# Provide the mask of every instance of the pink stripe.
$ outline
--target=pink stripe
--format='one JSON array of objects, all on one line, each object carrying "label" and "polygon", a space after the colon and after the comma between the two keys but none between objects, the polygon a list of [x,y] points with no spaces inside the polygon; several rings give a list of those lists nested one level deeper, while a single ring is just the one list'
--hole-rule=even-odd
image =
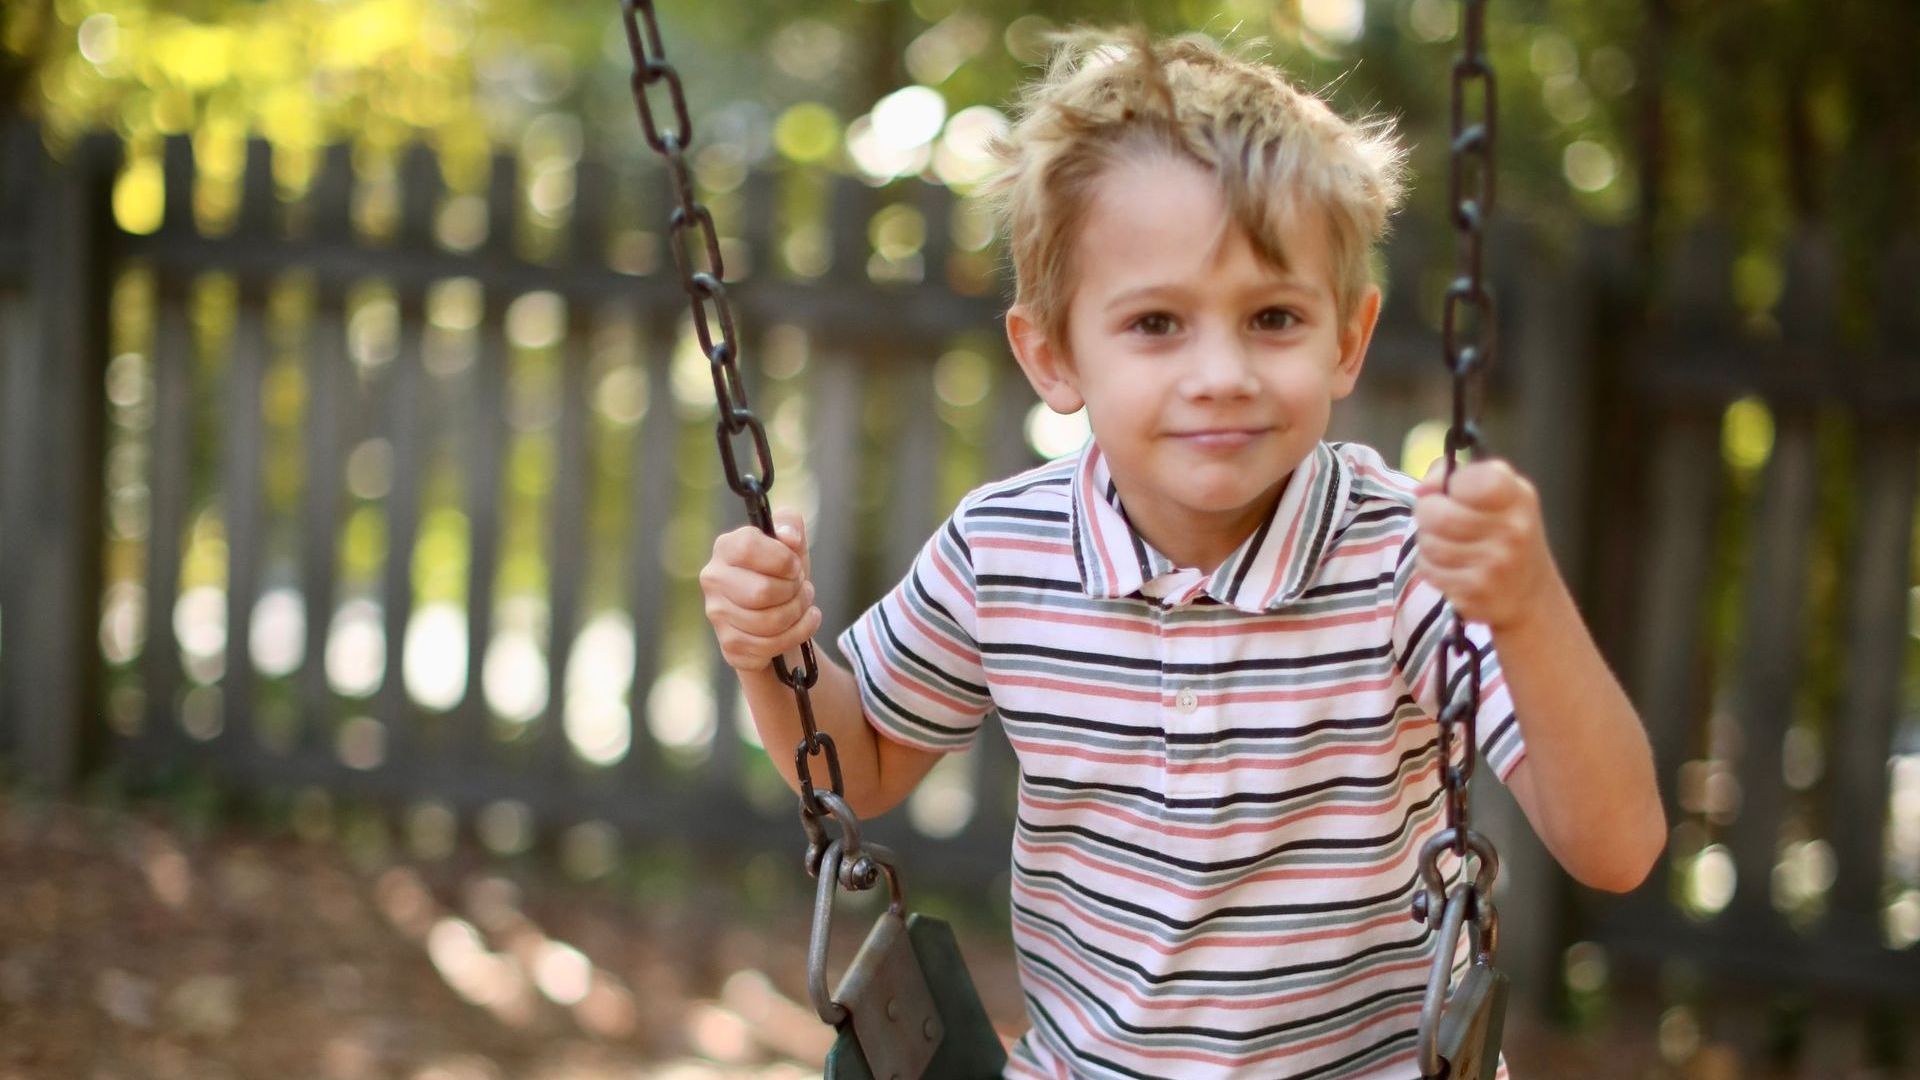
[{"label": "pink stripe", "polygon": [[[1235,935],[1215,934],[1169,943],[1149,934],[1105,920],[1061,897],[1037,891],[1022,881],[1015,881],[1015,891],[1035,906],[1042,902],[1062,908],[1062,914],[1098,929],[1110,936],[1131,941],[1160,956],[1173,957],[1198,948],[1270,949],[1304,945],[1316,942],[1364,937],[1371,932],[1412,922],[1407,912],[1392,912],[1352,926],[1288,934]],[[1135,998],[1135,1003],[1145,1009],[1167,1009],[1185,1003],[1228,1009],[1256,1009],[1320,999],[1371,977],[1429,967],[1429,960],[1418,959],[1389,966],[1362,970],[1337,983],[1318,983],[1311,989],[1284,996],[1251,999],[1225,998],[1178,999],[1175,1003]]]},{"label": "pink stripe", "polygon": [[1222,1066],[1238,1066],[1265,1063],[1298,1056],[1313,1050],[1357,1039],[1366,1030],[1418,1014],[1422,1005],[1417,1002],[1374,1013],[1353,1028],[1304,1042],[1287,1042],[1273,1049],[1254,1055],[1226,1055],[1193,1050],[1153,1049],[1114,1040],[1096,1028],[1088,1016],[1064,988],[1040,972],[1034,972],[1035,977],[1053,989],[1055,1001],[1072,1012],[1085,1036],[1125,1056],[1172,1062],[1191,1062]]},{"label": "pink stripe", "polygon": [[[1089,811],[1119,821],[1136,829],[1166,836],[1205,841],[1252,833],[1281,832],[1299,823],[1320,818],[1343,818],[1362,819],[1395,816],[1402,810],[1396,801],[1386,801],[1370,807],[1339,804],[1313,807],[1275,819],[1238,823],[1216,827],[1178,825],[1132,815],[1092,800],[1052,800],[1029,794],[1028,803],[1038,809],[1052,809],[1058,812]],[[1407,787],[1417,786],[1432,777],[1437,777],[1439,768],[1437,761],[1431,761],[1408,778]]]},{"label": "pink stripe", "polygon": [[997,618],[1024,621],[1038,621],[1131,633],[1150,634],[1154,632],[1153,624],[1144,618],[1093,615],[1017,603],[1000,603],[991,602],[980,605],[978,611],[980,619]]},{"label": "pink stripe", "polygon": [[1072,680],[1063,680],[1026,676],[1003,676],[996,680],[997,685],[1016,686],[1054,690],[1098,697],[1144,702],[1159,702],[1159,694],[1152,690],[1139,691]]},{"label": "pink stripe", "polygon": [[1243,877],[1224,885],[1198,889],[1174,885],[1161,877],[1127,869],[1094,859],[1067,845],[1056,843],[1037,843],[1015,836],[1015,846],[1032,855],[1058,855],[1109,876],[1135,881],[1160,893],[1194,901],[1212,899],[1235,890],[1268,882],[1291,881],[1321,881],[1369,877],[1378,874],[1380,867],[1330,869],[1326,868],[1292,870],[1274,869]]},{"label": "pink stripe", "polygon": [[1225,691],[1198,694],[1198,700],[1201,705],[1217,705],[1298,701],[1331,698],[1344,695],[1380,691],[1392,686],[1396,676],[1390,674],[1371,680],[1357,680],[1300,690]]},{"label": "pink stripe", "polygon": [[1356,477],[1367,477],[1378,481],[1385,486],[1397,491],[1412,494],[1418,490],[1419,479],[1396,471],[1387,471],[1361,461],[1350,461],[1346,463],[1352,468]]},{"label": "pink stripe", "polygon": [[1158,768],[1165,764],[1164,756],[1159,754],[1126,754],[1086,751],[1075,748],[1050,745],[1042,740],[1019,739],[1009,736],[1009,742],[1017,750],[1036,756],[1085,762]]},{"label": "pink stripe", "polygon": [[870,630],[867,636],[868,646],[867,651],[870,663],[877,665],[891,684],[903,690],[914,693],[947,709],[952,714],[965,716],[976,711],[974,707],[937,691],[888,662]]},{"label": "pink stripe", "polygon": [[954,594],[964,599],[969,609],[973,609],[977,607],[974,589],[969,587],[949,560],[936,548],[933,554],[933,562],[936,568],[952,590]]},{"label": "pink stripe", "polygon": [[1090,444],[1086,454],[1086,462],[1082,472],[1083,482],[1080,486],[1082,515],[1091,531],[1094,546],[1104,571],[1104,580],[1110,591],[1113,586],[1117,576],[1100,527],[1098,508],[1093,504],[1097,500],[1104,504],[1103,494],[1096,489],[1095,477],[1100,456],[1097,444]]},{"label": "pink stripe", "polygon": [[1071,544],[1007,537],[983,536],[970,541],[970,546],[977,549],[1024,551],[1045,554],[1071,556]]},{"label": "pink stripe", "polygon": [[1344,558],[1373,553],[1390,548],[1396,548],[1404,541],[1404,537],[1390,534],[1371,541],[1360,543],[1344,544],[1329,555],[1329,558]]},{"label": "pink stripe", "polygon": [[991,618],[1046,622],[1134,633],[1153,634],[1173,639],[1244,637],[1262,633],[1301,632],[1332,627],[1364,624],[1387,617],[1392,609],[1390,603],[1342,614],[1306,617],[1281,613],[1259,617],[1242,615],[1233,619],[1212,623],[1166,626],[1157,629],[1146,617],[1093,615],[1015,602],[985,602],[977,607],[978,616],[983,620]]},{"label": "pink stripe", "polygon": [[977,669],[979,661],[978,653],[969,651],[963,647],[950,641],[945,635],[939,633],[908,606],[903,604],[897,608],[903,617],[920,635],[924,639],[939,647],[970,668]]}]

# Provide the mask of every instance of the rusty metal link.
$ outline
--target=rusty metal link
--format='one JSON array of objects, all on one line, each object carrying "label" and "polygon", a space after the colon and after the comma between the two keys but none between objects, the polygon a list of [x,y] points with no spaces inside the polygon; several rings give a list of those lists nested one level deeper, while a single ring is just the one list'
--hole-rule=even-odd
[{"label": "rusty metal link", "polygon": [[[660,158],[670,181],[674,205],[669,213],[667,240],[688,304],[698,344],[709,362],[718,409],[716,440],[729,488],[744,501],[749,522],[771,537],[775,533],[769,498],[776,475],[766,428],[752,410],[740,366],[742,354],[727,290],[722,245],[711,211],[700,201],[687,156],[695,135],[681,75],[668,58],[652,0],[621,0],[622,15],[634,73],[629,85],[647,144]],[[817,730],[809,692],[818,680],[818,666],[811,640],[801,645],[798,667],[777,656],[772,665],[778,679],[793,690],[804,735],[795,756],[803,821],[815,823],[828,810],[823,798],[845,793],[840,763],[833,739]],[[830,787],[817,789],[811,762],[824,758]],[[743,437],[751,448],[752,462],[744,472],[737,440]],[[819,853],[809,851],[809,872],[818,872]]]},{"label": "rusty metal link", "polygon": [[[1474,380],[1492,366],[1495,356],[1495,310],[1493,296],[1484,279],[1482,261],[1484,230],[1493,208],[1496,96],[1494,73],[1485,51],[1485,0],[1461,0],[1461,54],[1452,66],[1451,141],[1449,197],[1456,238],[1456,271],[1444,297],[1441,352],[1452,384],[1452,417],[1446,439],[1443,490],[1448,489],[1462,453],[1478,454],[1484,446],[1470,403]],[[1444,902],[1445,890],[1438,859],[1448,850],[1463,860],[1476,853],[1480,863],[1471,893],[1476,922],[1492,928],[1492,889],[1499,862],[1492,843],[1471,828],[1469,794],[1478,750],[1477,721],[1482,695],[1481,653],[1468,635],[1466,622],[1456,614],[1440,642],[1436,676],[1440,781],[1443,789],[1446,825],[1421,851],[1420,866],[1425,886],[1414,900],[1414,917],[1423,921]],[[1423,1018],[1422,1041],[1429,1039],[1428,1018]]]}]

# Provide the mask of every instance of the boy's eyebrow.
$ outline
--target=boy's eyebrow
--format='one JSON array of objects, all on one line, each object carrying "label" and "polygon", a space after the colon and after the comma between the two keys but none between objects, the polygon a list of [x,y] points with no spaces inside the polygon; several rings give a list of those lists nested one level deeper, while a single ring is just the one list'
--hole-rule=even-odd
[{"label": "boy's eyebrow", "polygon": [[[1242,296],[1263,295],[1279,293],[1305,293],[1317,299],[1330,295],[1328,291],[1310,278],[1281,274],[1255,285],[1239,290]],[[1110,298],[1104,308],[1109,311],[1145,299],[1161,296],[1186,296],[1188,286],[1173,282],[1155,282],[1126,289]]]}]

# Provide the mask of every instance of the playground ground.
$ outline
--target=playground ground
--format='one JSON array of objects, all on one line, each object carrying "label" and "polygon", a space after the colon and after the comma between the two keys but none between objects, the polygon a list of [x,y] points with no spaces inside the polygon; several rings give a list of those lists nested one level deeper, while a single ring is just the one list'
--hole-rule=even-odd
[{"label": "playground ground", "polygon": [[[793,1080],[816,1075],[830,1035],[805,1003],[806,900],[750,907],[733,887],[705,875],[638,891],[576,880],[526,859],[506,864],[460,853],[430,861],[259,823],[187,822],[164,806],[104,808],[0,799],[0,1080],[628,1080]],[[1570,1035],[1544,1024],[1526,1002],[1516,1002],[1508,1020],[1507,1053],[1516,1079],[1659,1077],[1710,1080],[1755,1076],[1726,1048],[1706,1043],[1679,1066],[1662,1062],[1654,1044],[1655,1019],[1620,1011],[1605,1029]],[[1022,1026],[1018,990],[1003,932],[963,928],[962,940],[989,1011],[1009,1034]],[[858,942],[857,912],[834,941],[841,964]]]}]

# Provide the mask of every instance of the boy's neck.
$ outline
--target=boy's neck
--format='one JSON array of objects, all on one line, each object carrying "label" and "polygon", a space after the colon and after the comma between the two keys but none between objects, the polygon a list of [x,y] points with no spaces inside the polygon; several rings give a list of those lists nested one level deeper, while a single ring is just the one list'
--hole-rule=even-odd
[{"label": "boy's neck", "polygon": [[1145,542],[1181,568],[1194,568],[1211,575],[1272,516],[1296,468],[1280,478],[1262,496],[1246,506],[1217,513],[1204,513],[1160,504],[1154,500],[1129,498],[1129,483],[1119,476],[1112,477],[1128,522]]}]

